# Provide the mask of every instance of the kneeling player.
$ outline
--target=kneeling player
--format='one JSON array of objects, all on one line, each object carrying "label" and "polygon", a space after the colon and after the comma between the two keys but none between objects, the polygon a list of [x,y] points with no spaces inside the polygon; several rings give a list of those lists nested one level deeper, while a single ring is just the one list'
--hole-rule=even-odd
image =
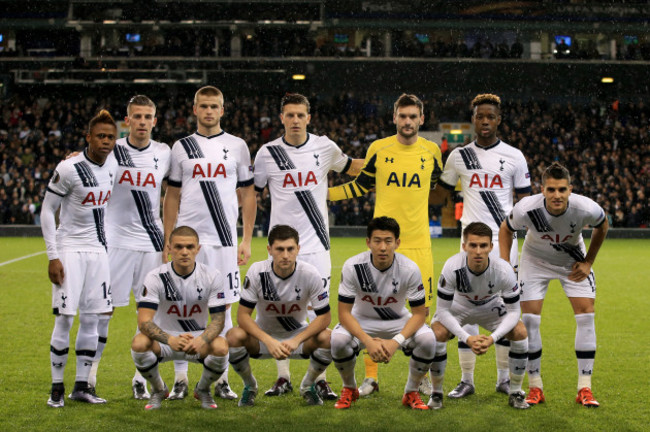
[{"label": "kneeling player", "polygon": [[[136,367],[152,386],[151,396],[145,410],[159,409],[169,392],[158,371],[158,361],[185,360],[203,363],[203,373],[194,391],[194,396],[201,401],[202,409],[217,409],[209,388],[223,373],[228,363],[228,347],[225,338],[218,336],[223,329],[225,318],[225,304],[222,275],[217,271],[195,261],[200,248],[198,234],[191,227],[181,226],[172,231],[169,241],[172,261],[153,270],[146,276],[138,307],[138,326],[141,333],[137,334],[132,341],[132,354]],[[208,325],[208,314],[212,320]]]},{"label": "kneeling player", "polygon": [[[492,231],[485,223],[475,222],[469,224],[463,232],[463,251],[449,258],[443,268],[439,281],[437,307],[433,320],[432,327],[438,341],[435,359],[431,366],[433,392],[428,404],[433,409],[442,408],[442,387],[446,362],[446,342],[454,335],[470,347],[475,354],[480,355],[485,354],[490,346],[504,337],[511,341],[509,356],[510,382],[509,406],[519,409],[530,408],[521,389],[526,367],[528,343],[526,328],[519,319],[520,311],[519,299],[520,291],[514,271],[508,262],[499,258],[490,258],[489,254],[493,247],[492,238]],[[488,335],[471,335],[462,328],[466,324],[476,324],[492,332]]]},{"label": "kneeling player", "polygon": [[[310,359],[310,364],[301,384],[300,393],[309,405],[323,405],[315,385],[315,380],[331,362],[329,325],[331,320],[328,294],[317,269],[310,264],[297,260],[299,249],[299,235],[295,229],[286,225],[275,225],[269,233],[267,248],[271,259],[251,264],[245,279],[237,315],[238,326],[228,331],[227,337],[230,348],[230,362],[233,368],[242,378],[245,386],[238,406],[253,406],[258,387],[250,367],[249,357],[258,358],[273,358],[280,360],[289,358]],[[317,317],[307,325],[307,307],[310,303]],[[252,314],[257,306],[257,318],[253,321]]]},{"label": "kneeling player", "polygon": [[[419,383],[426,373],[434,357],[436,343],[433,332],[426,324],[425,294],[419,269],[413,261],[395,251],[399,245],[400,227],[394,219],[385,216],[373,219],[368,225],[366,243],[370,250],[350,258],[344,263],[339,291],[339,323],[332,332],[332,356],[342,378],[343,386],[340,398],[334,406],[338,409],[348,408],[359,396],[354,372],[357,354],[365,347],[373,361],[389,363],[398,347],[411,356],[408,379],[402,401],[403,405],[420,410],[428,409],[421,399],[418,391]],[[412,314],[406,309],[405,303],[408,298]]]}]

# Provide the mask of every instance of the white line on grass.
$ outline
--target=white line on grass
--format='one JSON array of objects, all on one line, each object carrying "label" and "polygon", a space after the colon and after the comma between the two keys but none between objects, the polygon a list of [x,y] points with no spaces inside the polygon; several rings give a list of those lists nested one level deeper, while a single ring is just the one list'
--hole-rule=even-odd
[{"label": "white line on grass", "polygon": [[41,251],[36,253],[35,253],[17,258],[7,261],[0,263],[0,267],[6,265],[19,261],[36,256],[46,253],[46,251]]}]

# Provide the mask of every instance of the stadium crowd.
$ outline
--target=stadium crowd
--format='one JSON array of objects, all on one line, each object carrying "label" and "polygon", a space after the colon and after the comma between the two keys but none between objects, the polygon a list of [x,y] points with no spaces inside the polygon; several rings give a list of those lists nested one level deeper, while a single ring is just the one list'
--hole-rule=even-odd
[{"label": "stadium crowd", "polygon": [[[650,222],[650,210],[647,197],[650,192],[650,106],[640,102],[605,104],[596,101],[588,104],[552,103],[544,100],[514,101],[505,99],[499,137],[523,151],[528,163],[534,193],[540,193],[541,172],[555,160],[571,168],[575,192],[592,198],[605,208],[611,227],[647,227]],[[85,126],[100,107],[106,107],[118,119],[124,117],[123,108],[125,97],[120,99],[66,98],[36,99],[17,97],[0,101],[0,224],[40,224],[40,207],[47,184],[57,163],[70,152],[81,149],[85,144]],[[394,134],[391,104],[378,95],[361,95],[343,93],[330,97],[312,96],[311,133],[329,136],[352,158],[363,158],[369,144],[376,139]],[[274,96],[239,97],[226,95],[226,114],[222,120],[223,129],[246,140],[253,157],[261,145],[281,135],[283,128],[279,118],[279,98]],[[192,111],[192,99],[187,95],[158,100],[158,124],[152,135],[158,140],[169,144],[197,130]],[[441,121],[469,121],[468,101],[436,95],[426,95],[424,130],[437,130]],[[372,216],[374,196],[370,194],[362,198],[330,203],[331,221],[337,225],[366,225]],[[270,204],[268,195],[258,198],[258,223],[263,226],[267,223]],[[330,179],[331,185],[350,180],[346,176],[333,174]]]}]

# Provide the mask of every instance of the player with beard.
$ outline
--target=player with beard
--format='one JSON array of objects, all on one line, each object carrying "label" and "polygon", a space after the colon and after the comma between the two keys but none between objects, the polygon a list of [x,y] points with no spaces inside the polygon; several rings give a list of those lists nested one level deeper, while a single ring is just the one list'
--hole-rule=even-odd
[{"label": "player with beard", "polygon": [[[376,192],[374,217],[387,216],[394,218],[402,228],[400,253],[417,263],[420,270],[425,291],[425,306],[430,307],[433,297],[433,261],[429,228],[428,198],[442,171],[441,151],[437,144],[418,136],[418,131],[424,120],[423,102],[416,96],[411,94],[402,94],[394,104],[393,120],[398,134],[374,141],[368,149],[361,173],[351,182],[329,189],[329,200],[338,200],[354,198],[362,195],[374,188]],[[377,365],[365,353],[366,378],[358,391],[364,396],[378,390],[377,375]]]}]

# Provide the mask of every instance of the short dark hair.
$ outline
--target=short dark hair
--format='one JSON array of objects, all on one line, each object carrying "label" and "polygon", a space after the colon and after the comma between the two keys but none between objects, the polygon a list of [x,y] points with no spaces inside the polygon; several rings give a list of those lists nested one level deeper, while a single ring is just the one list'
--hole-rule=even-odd
[{"label": "short dark hair", "polygon": [[479,236],[484,237],[489,237],[491,242],[493,233],[490,227],[484,223],[480,222],[473,222],[467,225],[463,231],[463,242],[465,242],[470,234]]},{"label": "short dark hair", "polygon": [[571,177],[568,169],[557,162],[553,162],[550,166],[546,168],[542,175],[542,184],[544,185],[549,177],[557,180],[566,179],[570,185],[571,183]]},{"label": "short dark hair", "polygon": [[399,239],[400,235],[400,227],[397,221],[390,217],[386,216],[382,216],[373,218],[369,223],[367,227],[367,238],[370,239],[374,231],[378,230],[389,231],[393,233],[395,237],[395,239]]},{"label": "short dark hair", "polygon": [[127,105],[127,114],[130,114],[131,108],[132,105],[153,107],[154,111],[156,110],[156,106],[154,102],[148,97],[144,95],[134,95],[129,101]]},{"label": "short dark hair", "polygon": [[299,235],[296,229],[288,225],[274,225],[270,231],[268,237],[268,243],[271,247],[276,240],[283,240],[294,239],[298,245],[299,243]]},{"label": "short dark hair", "polygon": [[199,240],[199,237],[197,232],[192,228],[188,226],[179,226],[172,231],[169,238],[169,243],[171,244],[174,236],[183,236],[192,237],[196,238],[198,244]]},{"label": "short dark hair", "polygon": [[501,98],[496,95],[487,93],[489,94],[479,94],[473,99],[471,103],[471,107],[472,111],[479,105],[487,104],[495,106],[500,113],[501,111]]},{"label": "short dark hair", "polygon": [[394,114],[397,112],[398,108],[409,106],[416,106],[419,108],[421,116],[424,112],[424,107],[423,103],[416,95],[403,93],[399,97],[394,104]]},{"label": "short dark hair", "polygon": [[93,127],[97,124],[107,124],[111,125],[117,129],[116,123],[110,113],[106,110],[102,108],[97,115],[90,120],[88,128],[88,133],[91,134]]},{"label": "short dark hair", "polygon": [[224,99],[223,93],[217,88],[213,86],[204,86],[199,89],[195,94],[194,99],[194,105],[198,104],[198,100],[199,96],[215,96],[220,97]]},{"label": "short dark hair", "polygon": [[281,100],[281,108],[280,112],[282,113],[285,105],[290,104],[301,104],[307,106],[307,112],[310,113],[310,104],[308,99],[304,95],[297,93],[286,93]]}]

